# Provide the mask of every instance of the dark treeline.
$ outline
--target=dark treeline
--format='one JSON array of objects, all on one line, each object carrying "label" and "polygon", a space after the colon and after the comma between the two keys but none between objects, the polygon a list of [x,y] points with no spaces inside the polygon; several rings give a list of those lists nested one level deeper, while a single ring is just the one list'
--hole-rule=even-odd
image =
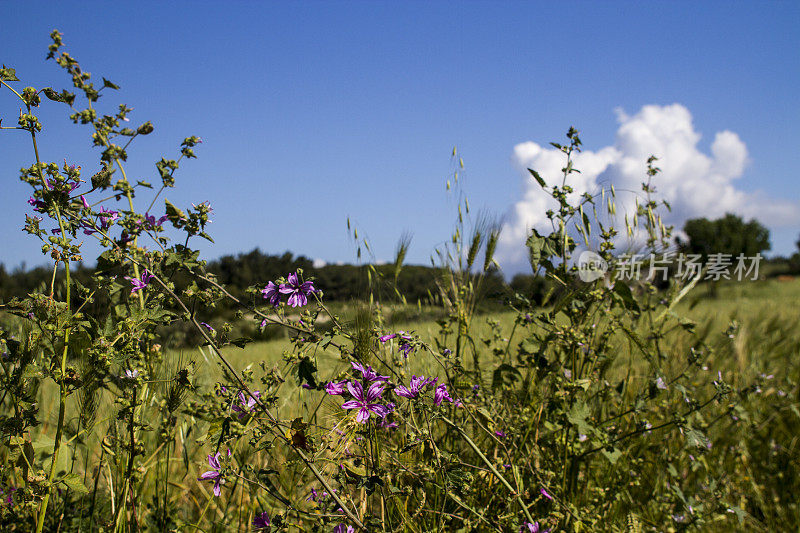
[{"label": "dark treeline", "polygon": [[[323,290],[326,301],[346,302],[354,300],[366,300],[370,294],[386,303],[401,301],[398,292],[410,304],[440,304],[437,282],[443,279],[442,268],[419,265],[403,265],[396,278],[394,264],[376,265],[372,270],[366,265],[336,264],[314,267],[311,259],[286,252],[281,255],[265,254],[257,248],[249,252],[225,256],[207,263],[205,270],[212,274],[234,295],[245,296],[247,287],[260,286],[302,268],[306,279],[313,278],[316,287]],[[507,283],[498,271],[492,269],[483,281],[483,291],[489,305],[519,293],[535,303],[541,303],[551,285],[544,278],[528,274],[517,274]],[[49,286],[53,275],[52,267],[18,268],[10,272],[0,263],[0,302],[7,302],[14,297],[21,298],[43,286]],[[765,275],[800,274],[800,253],[790,258],[776,258],[766,261]],[[95,268],[80,264],[73,267],[72,278],[85,285],[90,285],[89,281]],[[174,280],[180,289],[184,285],[179,274]],[[221,315],[227,310],[224,305],[218,309]],[[61,288],[57,282],[56,291]]]},{"label": "dark treeline", "polygon": [[[266,254],[257,249],[249,252],[225,256],[207,263],[205,269],[232,293],[238,296],[245,295],[247,287],[258,286],[263,287],[268,281],[275,280],[299,269],[303,270],[305,279],[313,278],[316,287],[323,290],[326,301],[366,300],[370,294],[384,302],[399,302],[401,294],[409,304],[430,304],[439,302],[439,291],[436,283],[443,278],[443,269],[428,266],[416,265],[403,265],[396,277],[394,264],[378,265],[371,268],[366,265],[332,264],[314,268],[312,260],[304,256],[296,256],[289,252],[279,255]],[[13,297],[21,298],[40,287],[49,285],[53,275],[52,267],[19,268],[9,273],[0,263],[0,301],[6,302]],[[542,280],[531,275],[518,274],[508,285],[498,271],[492,269],[483,280],[483,290],[489,301],[496,301],[518,292],[537,301],[544,295],[544,284]],[[95,269],[83,265],[73,267],[72,278],[87,286]],[[174,280],[181,287],[181,279],[178,275]]]}]

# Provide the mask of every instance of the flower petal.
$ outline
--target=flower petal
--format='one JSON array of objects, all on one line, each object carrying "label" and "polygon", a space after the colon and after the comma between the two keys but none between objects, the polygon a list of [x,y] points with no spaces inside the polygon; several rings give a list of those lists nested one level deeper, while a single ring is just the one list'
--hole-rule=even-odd
[{"label": "flower petal", "polygon": [[364,401],[364,394],[362,385],[358,382],[354,382],[350,381],[347,385],[349,391],[352,396],[358,400]]},{"label": "flower petal", "polygon": [[383,383],[376,380],[369,388],[364,399],[365,402],[370,403],[375,400],[381,397],[383,390]]},{"label": "flower petal", "polygon": [[366,408],[362,407],[359,411],[356,418],[357,422],[364,423],[369,419],[370,415],[369,410]]}]

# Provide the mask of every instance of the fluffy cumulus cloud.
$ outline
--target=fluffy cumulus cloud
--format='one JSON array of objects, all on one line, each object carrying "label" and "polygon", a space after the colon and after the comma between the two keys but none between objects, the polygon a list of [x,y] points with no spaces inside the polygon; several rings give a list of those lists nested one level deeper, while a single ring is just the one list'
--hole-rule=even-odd
[{"label": "fluffy cumulus cloud", "polygon": [[[747,148],[736,133],[729,131],[717,132],[710,147],[710,154],[704,153],[697,147],[702,135],[695,130],[689,110],[678,104],[665,106],[647,105],[632,117],[621,110],[617,112],[619,126],[614,145],[595,151],[585,150],[575,156],[573,165],[582,173],[570,175],[568,183],[574,188],[573,201],[584,192],[595,193],[613,184],[617,192],[617,216],[634,212],[635,193],[641,191],[641,184],[646,178],[646,160],[651,155],[658,157],[657,166],[662,170],[654,180],[658,197],[672,204],[672,213],[662,213],[665,223],[680,228],[685,220],[695,217],[719,217],[730,211],[746,218],[756,218],[768,226],[783,226],[800,221],[800,212],[795,204],[765,197],[762,193],[748,193],[736,188],[736,180],[741,177],[748,163]],[[525,182],[523,196],[507,213],[497,257],[505,270],[517,270],[527,263],[527,254],[524,243],[532,227],[546,232],[550,226],[545,213],[556,206],[527,172],[527,168],[536,169],[549,185],[561,183],[564,157],[557,149],[531,142],[515,145],[512,160]]]}]

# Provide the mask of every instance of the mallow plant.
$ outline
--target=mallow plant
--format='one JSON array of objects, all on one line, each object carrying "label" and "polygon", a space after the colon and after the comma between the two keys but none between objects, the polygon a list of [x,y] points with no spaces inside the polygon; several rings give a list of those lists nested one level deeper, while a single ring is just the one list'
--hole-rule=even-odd
[{"label": "mallow plant", "polygon": [[[446,310],[437,333],[429,337],[387,325],[380,299],[370,294],[345,318],[330,310],[322,288],[299,269],[235,295],[208,273],[194,242],[213,239],[207,230],[213,210],[207,201],[179,208],[162,195],[176,185],[176,172],[194,156],[200,137],[185,137],[175,155],[156,161],[154,182],[129,179],[126,167],[132,142],[155,131],[154,122],[135,123],[127,104],[109,110],[100,104],[119,87],[103,77],[101,85],[63,48],[62,35],[54,30],[48,56],[71,76],[72,89],[21,87],[14,68],[0,69],[1,88],[22,107],[16,125],[2,124],[4,135],[29,135],[32,149],[19,174],[31,188],[24,230],[38,240],[53,266],[51,282],[25,298],[2,302],[0,424],[0,523],[5,531],[498,531],[502,532],[728,530],[756,521],[734,487],[709,431],[743,410],[742,403],[759,383],[730,385],[715,367],[714,349],[676,307],[693,285],[654,286],[649,280],[629,283],[609,275],[588,283],[579,279],[573,255],[582,242],[612,264],[620,238],[613,224],[615,190],[576,196],[570,186],[574,156],[582,148],[578,131],[569,129],[566,144],[553,143],[565,158],[562,181],[550,184],[533,169],[531,175],[554,201],[549,234],[532,230],[527,243],[532,269],[551,280],[553,289],[542,306],[509,292],[504,303],[513,320],[505,326],[490,316],[482,333],[478,326],[483,278],[492,271],[500,226],[485,215],[472,220],[467,199],[458,198],[458,221],[452,238],[435,255],[442,272],[436,301]],[[43,131],[36,113],[44,105],[64,105],[72,122],[88,127],[99,161],[48,163],[37,142]],[[261,329],[282,328],[290,335],[281,366],[261,361],[237,367],[230,355],[251,341],[232,337],[233,323],[211,326],[206,315],[223,299],[238,307],[236,319]],[[656,159],[650,158],[633,224],[645,232],[644,249],[655,252],[669,246],[670,230],[658,218]],[[166,325],[187,322],[198,332],[203,360],[163,349]],[[89,239],[102,247],[90,285],[81,284],[69,275]],[[213,383],[201,379],[202,365],[212,367]],[[398,246],[397,270],[401,268],[408,241]]]}]

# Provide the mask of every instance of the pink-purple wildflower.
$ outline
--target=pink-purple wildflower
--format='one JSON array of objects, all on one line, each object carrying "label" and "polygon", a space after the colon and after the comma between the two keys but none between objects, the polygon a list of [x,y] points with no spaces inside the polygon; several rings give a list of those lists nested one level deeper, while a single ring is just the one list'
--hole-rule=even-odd
[{"label": "pink-purple wildflower", "polygon": [[434,395],[434,403],[438,406],[440,406],[444,400],[454,404],[454,401],[450,395],[445,384],[440,384],[436,389]]},{"label": "pink-purple wildflower", "polygon": [[410,399],[418,397],[420,393],[424,390],[424,387],[433,387],[437,380],[437,378],[427,379],[423,376],[418,377],[413,374],[408,387],[400,385],[394,389],[395,394]]},{"label": "pink-purple wildflower", "polygon": [[213,480],[214,482],[213,492],[215,496],[219,497],[221,493],[221,489],[220,485],[221,481],[221,465],[219,461],[220,453],[218,452],[213,455],[208,455],[208,463],[212,470],[206,471],[197,479],[200,480]]},{"label": "pink-purple wildflower", "polygon": [[269,530],[271,526],[270,516],[269,518],[268,512],[265,511],[256,515],[253,522],[253,528],[256,530]]},{"label": "pink-purple wildflower", "polygon": [[351,365],[354,370],[361,372],[363,379],[368,382],[381,381],[387,381],[389,378],[389,376],[380,376],[377,372],[373,370],[371,366],[365,366],[360,363],[352,362]]},{"label": "pink-purple wildflower", "polygon": [[354,528],[351,526],[347,526],[346,524],[340,523],[340,524],[335,527],[334,526],[333,533],[354,533]]},{"label": "pink-purple wildflower", "polygon": [[160,228],[164,221],[165,221],[169,218],[166,214],[157,219],[153,216],[145,212],[144,218],[144,222],[146,227],[150,229],[155,229]]},{"label": "pink-purple wildflower", "polygon": [[273,282],[271,280],[264,289],[262,289],[263,298],[268,299],[271,305],[276,308],[280,305],[280,287]]},{"label": "pink-purple wildflower", "polygon": [[240,418],[245,417],[247,413],[256,411],[257,401],[261,396],[259,391],[252,391],[251,395],[246,394],[244,391],[240,391],[237,396],[239,402],[235,401],[231,406],[231,409],[235,412],[239,413],[238,417]]},{"label": "pink-purple wildflower", "polygon": [[307,304],[307,296],[315,292],[316,292],[312,282],[308,281],[300,283],[297,273],[292,273],[287,276],[287,283],[281,284],[279,289],[280,293],[289,295],[287,302],[287,304],[293,307],[301,307]]},{"label": "pink-purple wildflower", "polygon": [[332,395],[341,395],[345,393],[347,384],[347,381],[335,382],[330,381],[326,386],[326,390],[327,394]]},{"label": "pink-purple wildflower", "polygon": [[131,296],[138,291],[147,287],[150,281],[154,276],[145,269],[142,273],[140,278],[135,278],[127,276],[123,277],[132,283]]},{"label": "pink-purple wildflower", "polygon": [[548,533],[552,530],[548,529],[542,531],[538,522],[533,522],[533,523],[527,522],[523,523],[525,524],[520,528],[520,533]]},{"label": "pink-purple wildflower", "polygon": [[35,199],[32,195],[28,200],[27,203],[33,207],[36,212],[42,213],[46,212],[47,208],[47,204],[42,200]]},{"label": "pink-purple wildflower", "polygon": [[381,418],[385,417],[389,412],[385,405],[375,403],[381,396],[383,392],[383,384],[379,382],[374,382],[365,393],[362,385],[358,382],[349,382],[347,386],[350,393],[354,399],[346,402],[342,405],[342,409],[360,409],[356,418],[357,422],[364,423],[369,419],[371,412]]}]

